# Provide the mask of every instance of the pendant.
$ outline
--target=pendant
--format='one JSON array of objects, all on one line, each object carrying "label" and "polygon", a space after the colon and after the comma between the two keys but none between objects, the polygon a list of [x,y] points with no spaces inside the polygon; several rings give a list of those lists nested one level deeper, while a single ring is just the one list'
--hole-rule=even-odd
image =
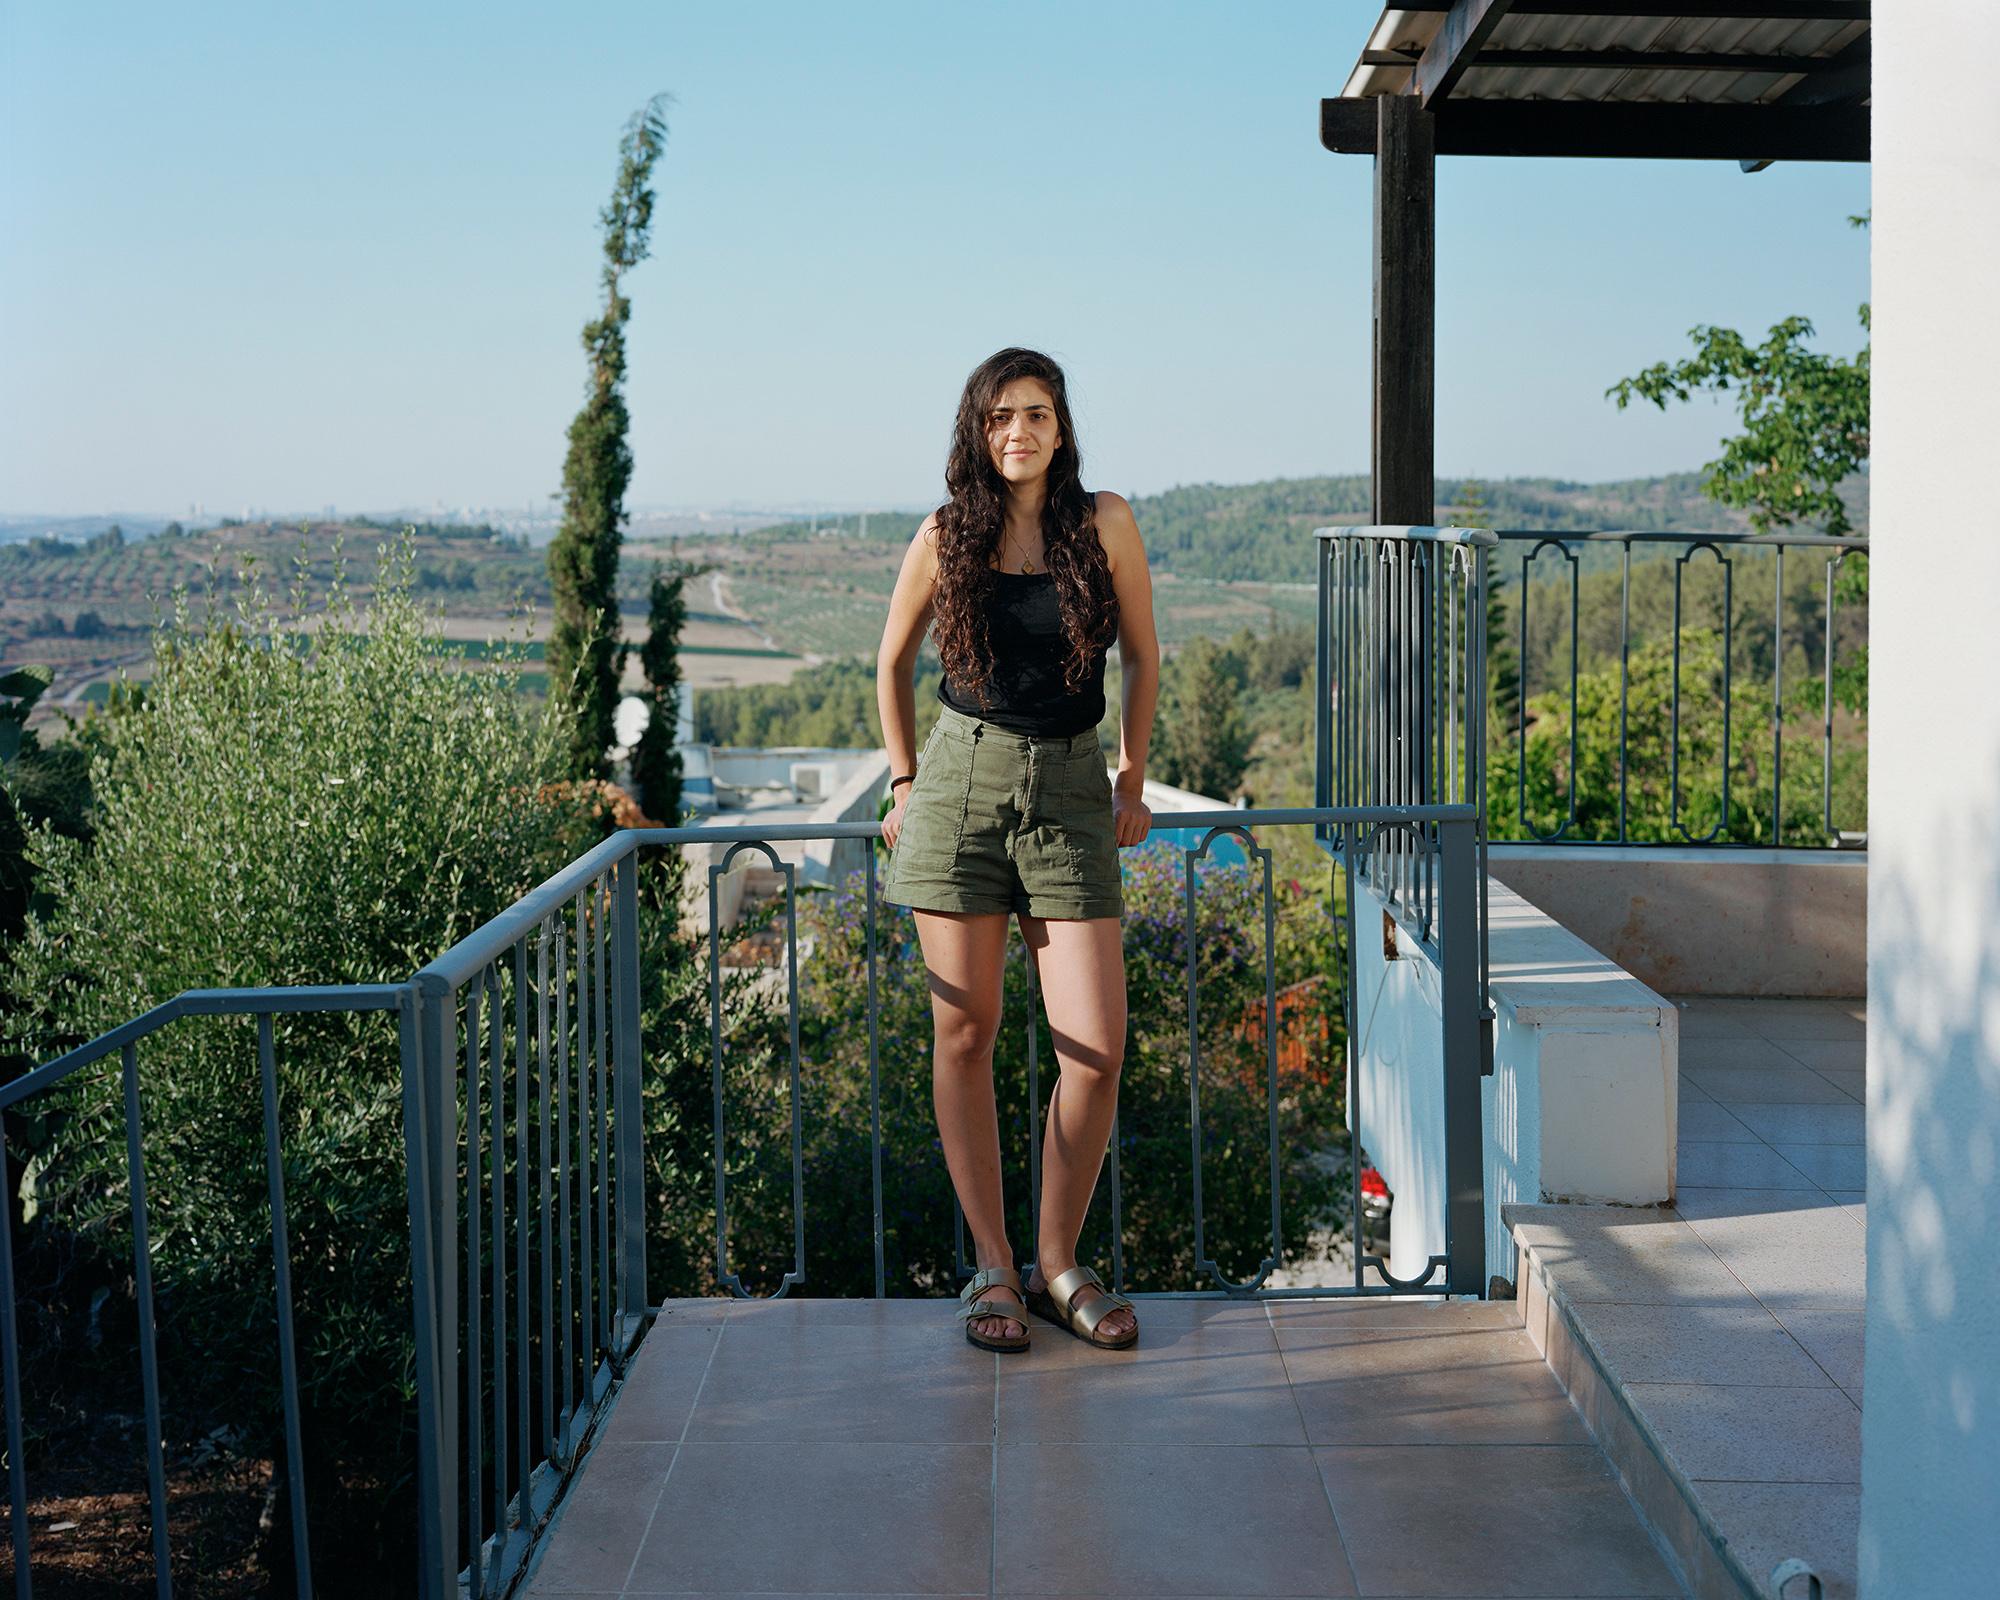
[{"label": "pendant", "polygon": [[1035,569],[1032,562],[1024,557],[1021,571],[1023,575],[1032,575]]}]

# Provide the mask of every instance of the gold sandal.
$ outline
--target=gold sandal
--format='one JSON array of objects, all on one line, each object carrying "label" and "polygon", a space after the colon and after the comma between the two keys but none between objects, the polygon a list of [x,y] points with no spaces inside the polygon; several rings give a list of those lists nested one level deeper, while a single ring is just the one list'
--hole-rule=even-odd
[{"label": "gold sandal", "polygon": [[[964,1324],[966,1340],[976,1347],[1000,1353],[1026,1352],[1030,1345],[1025,1305],[1017,1302],[1003,1302],[978,1297],[989,1287],[1009,1287],[1017,1294],[1023,1294],[1022,1279],[1014,1269],[996,1266],[976,1273],[960,1292],[961,1307],[956,1316]],[[1020,1325],[1022,1332],[1014,1337],[996,1337],[978,1333],[971,1324],[984,1317],[1001,1317]]]},{"label": "gold sandal", "polygon": [[[1090,1268],[1078,1266],[1056,1277],[1041,1290],[1028,1291],[1025,1296],[1028,1309],[1099,1349],[1129,1349],[1139,1337],[1137,1327],[1115,1340],[1099,1338],[1095,1330],[1116,1309],[1136,1310],[1129,1297],[1105,1290],[1101,1280]],[[1084,1290],[1094,1286],[1103,1293],[1079,1305]]]}]

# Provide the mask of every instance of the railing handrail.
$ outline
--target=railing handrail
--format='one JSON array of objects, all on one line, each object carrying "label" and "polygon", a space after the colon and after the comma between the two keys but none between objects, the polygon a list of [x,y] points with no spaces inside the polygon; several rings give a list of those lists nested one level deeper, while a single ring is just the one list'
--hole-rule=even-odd
[{"label": "railing handrail", "polygon": [[54,1085],[72,1073],[187,1016],[260,1015],[331,1011],[394,1011],[408,984],[339,985],[187,990],[81,1046],[55,1058],[0,1089],[0,1111]]},{"label": "railing handrail", "polygon": [[[616,832],[420,969],[412,981],[429,992],[459,989],[636,846],[667,847],[689,844],[776,843],[879,839],[881,823],[872,820],[841,823],[803,823],[751,826],[627,829]],[[1261,810],[1235,809],[1157,814],[1150,831],[1320,823],[1386,824],[1469,820],[1477,814],[1472,806],[1348,807]]]},{"label": "railing handrail", "polygon": [[[880,822],[782,824],[764,829],[749,827],[620,829],[417,972],[409,982],[187,990],[0,1088],[0,1111],[50,1087],[72,1073],[185,1017],[344,1011],[393,1011],[408,988],[428,976],[445,987],[458,988],[551,912],[636,846],[670,846],[693,843],[784,842],[880,838]],[[1148,834],[1193,829],[1350,823],[1373,825],[1474,820],[1478,809],[1467,804],[1416,807],[1234,808],[1156,814]]]},{"label": "railing handrail", "polygon": [[1491,530],[1497,541],[1544,541],[1568,544],[1592,542],[1641,543],[1724,544],[1735,546],[1816,547],[1866,551],[1869,543],[1867,535],[1833,535],[1774,532],[1765,533],[1613,530],[1552,530],[1511,528]]},{"label": "railing handrail", "polygon": [[1344,537],[1390,538],[1420,542],[1475,546],[1492,546],[1497,542],[1494,530],[1446,525],[1432,526],[1404,525],[1352,525],[1320,527],[1312,531],[1315,539],[1328,540]]}]

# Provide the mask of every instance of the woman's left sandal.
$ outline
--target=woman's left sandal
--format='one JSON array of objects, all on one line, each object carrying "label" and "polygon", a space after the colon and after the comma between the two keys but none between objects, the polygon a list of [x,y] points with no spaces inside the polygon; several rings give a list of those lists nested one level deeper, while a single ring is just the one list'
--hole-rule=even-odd
[{"label": "woman's left sandal", "polygon": [[[1000,1353],[1026,1352],[1030,1345],[1026,1306],[1019,1301],[1004,1302],[980,1297],[990,1287],[1006,1287],[1025,1298],[1021,1277],[1014,1269],[996,1266],[976,1273],[960,1292],[961,1307],[956,1317],[964,1324],[966,1340],[975,1347]],[[1015,1337],[997,1337],[977,1332],[972,1323],[988,1317],[1003,1318],[1018,1324],[1023,1331]]]},{"label": "woman's left sandal", "polygon": [[[1099,1349],[1118,1350],[1132,1347],[1139,1337],[1136,1325],[1124,1334],[1106,1338],[1098,1337],[1097,1329],[1114,1310],[1127,1309],[1137,1311],[1128,1297],[1105,1290],[1101,1280],[1091,1269],[1080,1266],[1060,1274],[1043,1288],[1025,1293],[1029,1311],[1064,1328],[1080,1340]],[[1085,1301],[1084,1291],[1094,1286],[1101,1293]]]}]

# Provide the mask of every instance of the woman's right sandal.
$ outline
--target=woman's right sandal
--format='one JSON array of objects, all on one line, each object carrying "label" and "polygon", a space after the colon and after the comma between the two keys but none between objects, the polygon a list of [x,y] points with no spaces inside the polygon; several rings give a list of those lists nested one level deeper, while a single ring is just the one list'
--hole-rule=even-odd
[{"label": "woman's right sandal", "polygon": [[[1126,1349],[1137,1343],[1138,1327],[1114,1338],[1099,1338],[1096,1330],[1115,1309],[1136,1310],[1130,1298],[1105,1290],[1100,1278],[1089,1268],[1079,1266],[1057,1276],[1042,1289],[1028,1291],[1025,1296],[1028,1309],[1098,1349]],[[1081,1303],[1084,1290],[1093,1286],[1103,1292]]]},{"label": "woman's right sandal", "polygon": [[[961,1308],[956,1317],[964,1324],[966,1341],[979,1348],[1002,1353],[1025,1352],[1030,1344],[1025,1306],[1019,1302],[1004,1302],[979,1297],[990,1287],[1007,1287],[1020,1295],[1023,1291],[1022,1279],[1014,1269],[996,1266],[976,1273],[960,1292]],[[974,1329],[973,1322],[989,1317],[1002,1318],[1020,1325],[1022,1333],[1012,1337],[986,1335]]]}]

